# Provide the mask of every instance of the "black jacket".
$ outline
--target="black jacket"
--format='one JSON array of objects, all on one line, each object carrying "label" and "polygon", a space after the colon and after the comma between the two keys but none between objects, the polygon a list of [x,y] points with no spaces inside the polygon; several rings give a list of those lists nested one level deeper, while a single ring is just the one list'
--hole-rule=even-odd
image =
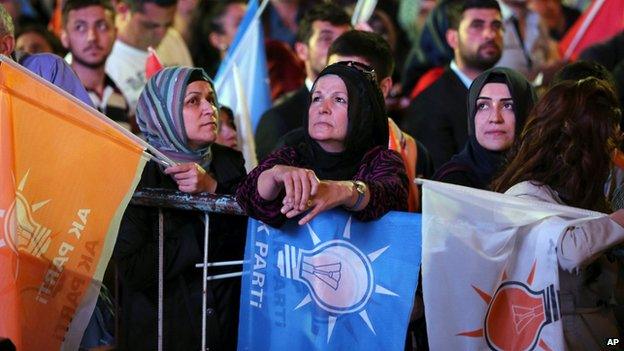
[{"label": "black jacket", "polygon": [[308,114],[308,107],[309,91],[305,85],[283,99],[281,103],[278,102],[275,106],[268,110],[262,115],[255,132],[256,152],[258,161],[262,160],[275,149],[280,138],[292,130],[302,126],[304,114]]},{"label": "black jacket", "polygon": [[401,126],[402,130],[411,135],[424,144],[431,156],[435,170],[443,164],[462,149],[467,139],[467,124],[466,120],[467,110],[467,98],[468,90],[453,71],[447,66],[442,76],[413,100],[408,108]]},{"label": "black jacket", "polygon": [[[124,214],[113,256],[118,264],[122,287],[122,328],[119,346],[121,350],[155,350],[157,344],[158,208],[129,205]],[[202,270],[194,266],[203,260],[204,225],[202,212],[170,209],[163,209],[164,219],[164,349],[169,350],[199,350],[201,346]],[[208,297],[207,340],[211,350],[235,350],[240,290],[240,279],[226,279],[209,282]],[[220,261],[243,257],[246,218],[230,215],[210,214],[210,227],[209,261]],[[244,160],[240,152],[216,144],[212,145],[213,157],[209,170],[215,177],[218,183],[216,192],[222,194],[233,194],[240,180],[245,177]],[[169,176],[164,174],[156,163],[150,162],[145,167],[138,188],[156,188],[177,189],[177,185]]]}]

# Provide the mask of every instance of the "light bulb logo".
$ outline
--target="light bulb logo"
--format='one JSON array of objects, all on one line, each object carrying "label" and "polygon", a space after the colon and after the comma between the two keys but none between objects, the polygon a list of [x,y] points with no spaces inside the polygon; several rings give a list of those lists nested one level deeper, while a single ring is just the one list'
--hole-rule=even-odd
[{"label": "light bulb logo", "polygon": [[385,246],[367,255],[349,241],[351,228],[351,217],[349,217],[341,238],[322,242],[309,224],[307,226],[310,237],[314,246],[312,249],[304,249],[285,244],[283,250],[278,251],[277,264],[281,276],[302,284],[307,287],[309,292],[293,310],[298,310],[312,302],[327,313],[327,343],[329,343],[337,320],[340,316],[356,313],[366,325],[371,332],[375,335],[375,329],[366,309],[368,303],[374,294],[379,294],[398,297],[399,295],[375,282],[373,264],[390,246]]},{"label": "light bulb logo", "polygon": [[4,217],[3,230],[3,238],[0,242],[0,247],[7,245],[17,256],[21,252],[27,253],[35,257],[41,257],[48,249],[52,240],[50,236],[52,230],[35,221],[33,213],[49,202],[50,200],[31,205],[28,201],[23,192],[28,176],[28,171],[17,188],[15,201],[11,204],[6,213],[1,212],[0,217]]},{"label": "light bulb logo", "polygon": [[485,339],[492,350],[533,350],[539,341],[540,333],[543,327],[558,320],[558,302],[556,297],[554,284],[541,291],[534,291],[524,284],[516,281],[506,281],[499,286],[489,306],[485,321]]},{"label": "light bulb logo", "polygon": [[473,288],[488,306],[485,316],[483,329],[458,333],[459,336],[478,337],[484,337],[491,350],[534,350],[538,346],[547,350],[551,349],[540,336],[544,327],[559,320],[560,313],[556,289],[553,283],[538,292],[529,287],[534,278],[536,263],[534,263],[526,283],[508,280],[505,272],[501,282],[492,296],[474,286]]},{"label": "light bulb logo", "polygon": [[[374,279],[371,261],[356,247],[345,240],[334,240],[323,243],[312,250],[298,249],[292,246],[286,245],[283,251],[278,252],[278,265],[281,276],[304,282],[309,289],[314,300],[320,307],[329,312],[337,314],[350,313],[360,310],[368,301],[374,289],[373,283]],[[294,253],[287,256],[288,251]],[[290,266],[288,270],[285,266]]]}]

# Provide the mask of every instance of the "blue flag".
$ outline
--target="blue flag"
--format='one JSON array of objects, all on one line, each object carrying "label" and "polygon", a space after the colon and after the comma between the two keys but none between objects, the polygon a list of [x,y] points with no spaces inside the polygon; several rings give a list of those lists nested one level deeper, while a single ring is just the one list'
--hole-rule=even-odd
[{"label": "blue flag", "polygon": [[[215,76],[215,86],[219,100],[223,104],[233,109],[234,113],[238,115],[246,114],[242,110],[245,104],[248,109],[251,126],[254,131],[262,114],[271,106],[268,72],[262,25],[259,16],[266,5],[266,0],[260,7],[257,0],[249,0],[246,13],[240,24],[233,41]],[[243,86],[243,94],[246,99],[245,103],[238,101],[241,94],[236,92],[235,79],[233,69],[234,65],[238,68]]]},{"label": "blue flag", "polygon": [[421,256],[421,218],[419,214],[392,212],[377,221],[364,223],[353,219],[346,211],[335,210],[319,214],[309,225],[299,226],[293,219],[278,230],[251,219],[248,230],[242,286],[238,350],[403,350],[407,327],[416,289]]}]

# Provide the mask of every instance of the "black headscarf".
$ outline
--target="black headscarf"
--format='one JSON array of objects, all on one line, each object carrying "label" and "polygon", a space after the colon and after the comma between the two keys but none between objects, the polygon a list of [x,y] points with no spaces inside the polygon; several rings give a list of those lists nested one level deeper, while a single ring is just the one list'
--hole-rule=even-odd
[{"label": "black headscarf", "polygon": [[509,89],[512,100],[513,99],[515,122],[515,137],[518,138],[521,132],[529,113],[536,101],[535,91],[523,75],[511,69],[502,67],[495,67],[484,72],[475,79],[469,88],[468,101],[468,140],[463,150],[459,153],[453,156],[449,162],[470,169],[475,180],[479,182],[479,188],[486,188],[504,163],[506,151],[490,151],[481,146],[476,138],[475,129],[476,102],[484,86],[488,83],[505,83]]},{"label": "black headscarf", "polygon": [[[373,74],[361,71],[357,68],[341,63],[337,63],[328,66],[320,72],[311,90],[310,99],[315,89],[317,80],[326,75],[335,75],[342,79],[347,89],[348,97],[348,125],[344,151],[339,153],[326,152],[317,142],[310,137],[308,127],[308,114],[306,113],[303,120],[303,137],[294,145],[306,164],[312,168],[321,180],[350,180],[356,174],[364,155],[376,146],[388,147],[388,124],[386,115],[384,99]],[[294,141],[286,142],[292,145]]]}]

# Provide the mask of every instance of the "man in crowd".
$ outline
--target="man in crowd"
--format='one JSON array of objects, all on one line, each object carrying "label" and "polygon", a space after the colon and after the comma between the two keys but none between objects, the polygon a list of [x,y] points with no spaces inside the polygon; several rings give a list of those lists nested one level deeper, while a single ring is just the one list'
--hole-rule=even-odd
[{"label": "man in crowd", "polygon": [[119,0],[116,5],[118,29],[117,38],[113,46],[112,52],[106,62],[105,70],[123,93],[130,106],[131,114],[134,112],[141,92],[146,83],[145,68],[145,62],[148,56],[148,47],[156,48],[162,40],[172,23],[176,9],[177,0]]},{"label": "man in crowd", "polygon": [[258,160],[263,159],[274,149],[279,139],[288,132],[301,126],[303,115],[307,112],[309,92],[315,79],[327,62],[327,50],[336,38],[350,29],[350,19],[342,7],[329,3],[322,3],[313,7],[307,12],[299,26],[295,46],[295,50],[299,58],[304,61],[306,73],[305,85],[291,94],[286,96],[281,102],[276,102],[275,106],[264,113],[260,120],[255,133],[256,149]]},{"label": "man in crowd", "polygon": [[130,121],[128,117],[128,104],[120,91],[110,77],[105,74],[105,62],[111,52],[116,33],[114,22],[115,12],[109,0],[67,0],[64,4],[62,12],[62,27],[61,40],[63,45],[72,55],[71,66],[86,89],[95,107],[110,118],[130,130]]},{"label": "man in crowd", "polygon": [[527,0],[499,0],[503,21],[505,46],[497,66],[511,68],[523,74],[530,82],[536,79],[536,85],[549,82],[554,73],[561,68],[563,64],[560,60],[556,43],[549,35],[547,26],[538,13],[531,10],[528,6]]},{"label": "man in crowd", "polygon": [[62,89],[90,106],[92,105],[88,95],[80,82],[69,66],[65,62],[62,58],[52,54],[44,53],[30,55],[20,52],[14,52],[15,46],[15,41],[13,20],[4,7],[0,5],[0,55],[10,56],[27,69]]},{"label": "man in crowd", "polygon": [[436,169],[462,149],[467,139],[467,108],[466,104],[468,89],[474,78],[487,69],[493,67],[500,58],[503,46],[503,26],[500,8],[497,0],[468,0],[454,2],[449,12],[450,29],[446,33],[447,42],[453,48],[454,58],[439,79],[417,96],[408,108],[402,124],[403,130],[422,142],[429,151]]}]

